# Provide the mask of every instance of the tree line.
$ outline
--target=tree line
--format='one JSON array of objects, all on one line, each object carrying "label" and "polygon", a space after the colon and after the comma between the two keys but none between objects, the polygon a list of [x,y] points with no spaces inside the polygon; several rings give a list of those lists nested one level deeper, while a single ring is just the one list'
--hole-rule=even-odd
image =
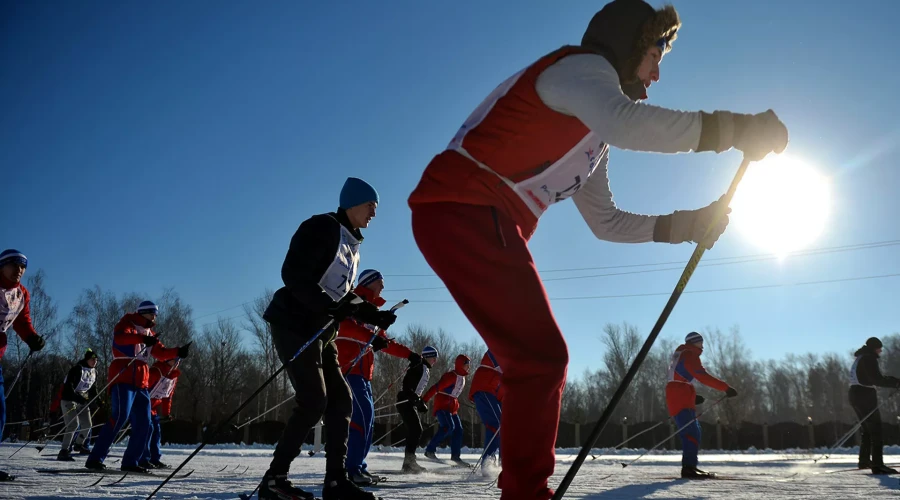
[{"label": "tree line", "polygon": [[[97,285],[81,292],[70,312],[63,316],[48,291],[42,269],[26,277],[35,329],[47,338],[47,347],[25,363],[21,379],[8,399],[8,421],[51,419],[50,405],[69,368],[91,347],[99,357],[97,379],[98,389],[107,385],[107,369],[111,360],[112,328],[125,313],[134,311],[139,301],[150,299],[160,305],[157,330],[163,343],[171,347],[193,341],[190,356],[181,362],[181,371],[172,406],[175,419],[214,424],[228,416],[280,366],[268,323],[261,318],[273,294],[268,290],[245,306],[241,318],[222,318],[197,328],[191,307],[171,288],[155,298],[134,292],[116,294]],[[728,424],[822,421],[855,421],[846,398],[852,351],[866,340],[862,336],[843,353],[788,355],[779,360],[753,359],[736,326],[725,332],[715,328],[704,330],[705,350],[702,359],[708,371],[736,388],[740,396],[717,406],[703,418]],[[642,345],[646,335],[633,325],[608,323],[597,334],[597,342],[604,347],[599,367],[569,378],[563,396],[561,420],[571,423],[589,423],[597,420]],[[677,343],[668,339],[658,340],[617,409],[615,418],[627,417],[630,422],[655,421],[667,418],[664,390],[669,359]],[[467,354],[471,360],[470,379],[486,349],[480,339],[462,343],[447,331],[427,325],[414,324],[390,335],[418,352],[427,344],[436,347],[441,354],[432,370],[432,384],[451,367],[457,354]],[[379,422],[391,425],[401,422],[393,409],[402,376],[409,362],[380,353],[376,358],[373,386]],[[244,422],[290,398],[294,392],[286,376],[281,376],[240,413],[234,423]],[[30,349],[11,333],[8,350],[2,361],[7,386],[22,366]],[[900,334],[883,335],[884,351],[881,364],[885,373],[900,375]],[[900,413],[900,401],[892,399],[881,409],[887,422]],[[264,419],[285,422],[293,405],[281,405]],[[478,420],[468,405],[468,386],[460,397],[463,420]],[[701,388],[698,392],[711,401],[722,395]],[[434,423],[429,414],[424,425]]]}]

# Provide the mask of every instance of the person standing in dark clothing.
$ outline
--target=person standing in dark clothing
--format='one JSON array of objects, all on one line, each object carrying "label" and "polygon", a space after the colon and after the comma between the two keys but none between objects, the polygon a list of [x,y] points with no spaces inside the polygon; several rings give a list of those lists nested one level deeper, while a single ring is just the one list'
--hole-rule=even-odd
[{"label": "person standing in dark clothing", "polygon": [[[341,190],[339,209],[335,212],[316,215],[303,222],[293,236],[280,273],[285,286],[276,291],[263,317],[271,326],[274,344],[295,391],[296,406],[275,448],[272,462],[262,481],[259,492],[259,499],[302,500],[314,498],[313,494],[293,486],[287,478],[291,463],[299,454],[301,446],[311,428],[324,416],[326,436],[326,471],[322,499],[327,500],[375,500],[375,496],[362,490],[348,479],[345,467],[352,402],[350,390],[342,374],[334,342],[340,322],[349,317],[385,330],[397,319],[393,312],[381,310],[351,293],[359,268],[359,249],[363,239],[360,229],[366,228],[375,215],[379,194],[365,181],[350,177]],[[319,336],[295,359],[290,359],[319,332]]]},{"label": "person standing in dark clothing", "polygon": [[883,345],[879,338],[872,337],[854,354],[856,358],[850,371],[849,401],[861,422],[862,435],[858,465],[859,469],[870,468],[873,474],[894,474],[899,471],[884,465],[883,457],[882,422],[880,414],[876,387],[900,388],[900,378],[882,375],[878,363],[878,359],[882,351]]},{"label": "person standing in dark clothing", "polygon": [[81,455],[89,454],[88,438],[90,434],[92,423],[90,411],[83,408],[97,396],[95,367],[99,359],[93,349],[87,349],[83,358],[69,370],[65,379],[62,390],[60,408],[63,414],[66,429],[57,458],[60,461],[74,461],[71,452],[73,448]]},{"label": "person standing in dark clothing", "polygon": [[397,397],[397,409],[403,419],[407,432],[404,463],[401,470],[406,473],[421,473],[427,469],[417,463],[415,453],[419,443],[423,429],[418,413],[427,413],[427,406],[421,397],[429,383],[430,375],[430,370],[438,356],[438,350],[431,346],[425,346],[421,353],[421,363],[415,363],[411,361],[403,379],[402,388]]}]

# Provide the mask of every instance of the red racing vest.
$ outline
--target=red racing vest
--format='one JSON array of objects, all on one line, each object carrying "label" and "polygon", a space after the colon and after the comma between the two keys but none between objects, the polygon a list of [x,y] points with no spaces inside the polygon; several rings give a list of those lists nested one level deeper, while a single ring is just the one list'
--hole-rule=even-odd
[{"label": "red racing vest", "polygon": [[445,150],[433,158],[408,201],[411,207],[419,203],[449,202],[494,206],[508,215],[519,225],[526,240],[533,234],[539,218],[552,204],[570,197],[578,191],[594,170],[605,145],[577,118],[554,111],[543,103],[536,90],[537,79],[544,70],[567,55],[591,52],[577,46],[565,46],[542,57],[501,84],[472,112]]}]

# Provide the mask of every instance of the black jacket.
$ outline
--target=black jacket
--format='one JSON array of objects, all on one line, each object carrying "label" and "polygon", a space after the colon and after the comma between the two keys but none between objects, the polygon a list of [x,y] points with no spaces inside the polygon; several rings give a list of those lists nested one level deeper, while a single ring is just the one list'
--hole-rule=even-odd
[{"label": "black jacket", "polygon": [[86,361],[82,360],[71,368],[67,374],[66,378],[63,385],[63,391],[61,397],[62,400],[76,402],[81,404],[85,404],[95,397],[97,393],[96,382],[84,393],[75,392],[81,380],[83,368],[88,368]]},{"label": "black jacket", "polygon": [[359,230],[352,227],[346,214],[342,209],[334,213],[321,214],[313,216],[302,223],[293,236],[282,267],[281,276],[285,286],[276,291],[263,317],[267,321],[302,334],[311,333],[322,327],[329,318],[325,310],[335,302],[320,286],[319,282],[334,260],[341,242],[341,226],[346,227],[360,243],[364,238]]},{"label": "black jacket", "polygon": [[417,395],[415,391],[424,373],[425,368],[424,361],[414,366],[412,366],[407,370],[402,382],[402,386],[398,400],[407,400],[414,402],[421,398]]},{"label": "black jacket", "polygon": [[853,354],[859,359],[856,363],[856,377],[859,384],[863,386],[896,387],[900,381],[897,377],[883,375],[878,364],[878,356],[873,349],[867,346],[863,346]]}]

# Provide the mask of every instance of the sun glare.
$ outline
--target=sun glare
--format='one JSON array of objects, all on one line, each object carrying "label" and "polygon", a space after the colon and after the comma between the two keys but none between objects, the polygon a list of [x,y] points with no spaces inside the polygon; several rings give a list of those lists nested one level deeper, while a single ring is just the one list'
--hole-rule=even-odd
[{"label": "sun glare", "polygon": [[731,204],[732,211],[730,224],[752,243],[767,252],[771,252],[782,257],[790,252],[798,250],[810,244],[822,233],[830,211],[830,181],[813,168],[794,158],[783,155],[776,155],[750,165],[736,192]]}]

